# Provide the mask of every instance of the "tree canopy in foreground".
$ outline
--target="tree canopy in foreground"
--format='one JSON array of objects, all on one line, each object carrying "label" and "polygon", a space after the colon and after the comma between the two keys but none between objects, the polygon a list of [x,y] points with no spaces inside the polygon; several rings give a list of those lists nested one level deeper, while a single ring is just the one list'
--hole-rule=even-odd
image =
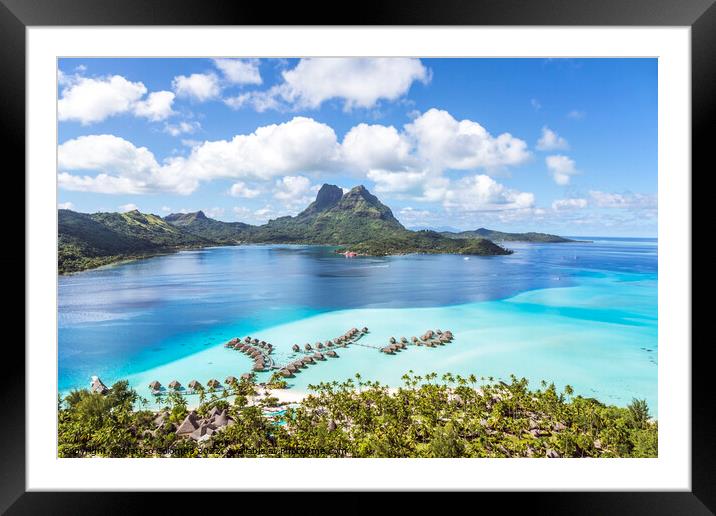
[{"label": "tree canopy in foreground", "polygon": [[203,417],[213,409],[226,410],[233,422],[202,442],[175,435],[176,429],[189,412],[185,398],[173,391],[159,400],[166,407],[158,412],[135,408],[146,403],[125,381],[117,382],[103,395],[84,390],[73,391],[58,403],[58,455],[62,457],[479,457],[657,457],[658,423],[651,419],[646,401],[636,399],[626,408],[606,405],[595,399],[574,396],[571,386],[558,393],[554,385],[543,382],[539,389],[531,390],[526,379],[511,378],[510,383],[447,374],[440,379],[433,373],[421,377],[411,372],[403,377],[404,387],[395,389],[356,377],[341,383],[335,382],[311,386],[312,392],[301,403],[272,414],[267,410],[280,404],[277,399],[256,394],[263,391],[250,380],[242,380],[231,387],[202,395],[197,414]]}]

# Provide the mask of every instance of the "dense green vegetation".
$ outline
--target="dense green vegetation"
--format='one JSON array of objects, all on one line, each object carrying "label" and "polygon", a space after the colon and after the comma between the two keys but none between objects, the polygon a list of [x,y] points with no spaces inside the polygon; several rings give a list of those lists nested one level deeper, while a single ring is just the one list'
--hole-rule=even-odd
[{"label": "dense green vegetation", "polygon": [[561,392],[543,382],[538,390],[529,390],[527,380],[512,377],[510,383],[446,374],[438,381],[437,374],[419,375],[404,375],[404,386],[396,391],[374,382],[364,381],[357,374],[354,380],[312,386],[313,393],[295,408],[289,408],[284,416],[265,416],[264,408],[278,404],[275,398],[257,396],[254,404],[248,404],[248,397],[257,387],[248,379],[235,384],[233,392],[209,392],[197,410],[203,417],[213,408],[226,411],[235,422],[202,443],[176,436],[175,430],[188,413],[186,399],[173,392],[161,400],[166,406],[161,417],[151,411],[134,409],[142,400],[123,382],[115,383],[104,396],[84,390],[71,392],[58,406],[59,457],[257,457],[624,457],[657,457],[658,423],[650,419],[648,407],[643,400],[635,400],[626,408],[608,406],[594,399],[575,396],[569,385]]},{"label": "dense green vegetation", "polygon": [[203,246],[209,243],[207,239],[184,232],[166,222],[159,216],[148,214],[143,214],[136,210],[125,213],[105,213],[85,214],[62,209],[58,211],[58,266],[60,273],[77,271],[121,260],[149,256],[178,249]]},{"label": "dense green vegetation", "polygon": [[404,232],[387,236],[382,236],[350,246],[350,248],[339,248],[339,252],[349,250],[365,255],[382,256],[411,253],[438,254],[442,253],[489,256],[510,254],[511,252],[487,239],[480,238],[462,239],[454,239],[446,238],[436,232],[427,230],[412,232]]},{"label": "dense green vegetation", "polygon": [[574,242],[574,240],[569,239],[559,236],[550,234],[534,232],[520,233],[509,233],[491,230],[484,228],[480,228],[473,231],[451,232],[441,232],[442,236],[455,239],[464,239],[481,238],[499,241],[518,241],[527,242],[550,243],[557,243]]},{"label": "dense green vegetation", "polygon": [[163,219],[173,226],[178,228],[184,231],[201,237],[210,240],[215,243],[232,245],[242,243],[247,241],[255,227],[241,222],[225,222],[212,219],[207,217],[202,211],[191,213],[186,213],[170,214]]},{"label": "dense green vegetation", "polygon": [[164,218],[139,212],[82,214],[67,210],[59,210],[59,236],[58,265],[60,273],[73,272],[121,260],[144,257],[188,248],[215,245],[233,245],[245,243],[283,243],[336,245],[359,254],[378,256],[414,253],[442,253],[484,255],[504,255],[512,252],[491,241],[571,242],[563,237],[541,233],[503,233],[482,228],[458,233],[408,230],[394,216],[391,210],[363,186],[358,186],[345,193],[338,186],[324,184],[319,191],[315,201],[295,217],[280,217],[258,227],[240,222],[223,222],[209,218],[202,212],[171,214]]}]

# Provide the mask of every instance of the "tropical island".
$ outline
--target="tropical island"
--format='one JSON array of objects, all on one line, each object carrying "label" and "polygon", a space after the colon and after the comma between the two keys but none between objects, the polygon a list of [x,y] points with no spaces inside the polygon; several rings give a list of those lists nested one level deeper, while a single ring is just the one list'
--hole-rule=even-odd
[{"label": "tropical island", "polygon": [[173,389],[160,396],[161,409],[153,411],[138,407],[145,403],[123,380],[108,387],[74,390],[58,402],[58,457],[485,457],[657,457],[658,423],[650,417],[646,401],[636,399],[623,408],[604,404],[595,399],[574,395],[570,385],[559,393],[553,384],[542,383],[538,389],[530,389],[527,380],[512,376],[510,383],[484,378],[445,375],[439,380],[436,374],[416,375],[411,371],[403,376],[404,385],[396,390],[360,377],[317,385],[298,403],[282,403],[274,395],[283,385],[256,384],[253,375],[227,378],[223,387],[216,381],[201,394],[201,404],[190,410],[186,398]]},{"label": "tropical island", "polygon": [[505,233],[483,229],[455,233],[426,230],[414,231],[407,229],[396,219],[391,210],[363,186],[358,186],[345,193],[339,186],[324,184],[311,204],[296,216],[280,217],[258,226],[237,222],[224,222],[209,218],[202,212],[170,214],[164,217],[135,210],[123,213],[80,213],[65,209],[58,210],[58,271],[62,274],[80,271],[116,262],[211,246],[250,244],[309,244],[338,246],[337,252],[349,251],[361,255],[381,256],[412,253],[433,254],[443,253],[486,256],[512,254],[510,250],[492,241],[572,242],[567,238],[540,233]]}]

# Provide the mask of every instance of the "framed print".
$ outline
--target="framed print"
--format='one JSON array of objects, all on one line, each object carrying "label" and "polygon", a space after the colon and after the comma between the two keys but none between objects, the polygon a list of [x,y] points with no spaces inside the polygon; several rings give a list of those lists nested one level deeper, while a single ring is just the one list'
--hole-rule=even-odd
[{"label": "framed print", "polygon": [[713,114],[715,8],[709,2],[609,5],[580,2],[485,5],[385,5],[374,14],[316,24],[306,13],[242,10],[216,3],[2,2],[3,101],[9,147],[24,162],[27,224],[25,354],[7,361],[6,410],[24,423],[24,441],[9,439],[3,443],[3,507],[9,514],[111,511],[144,503],[133,491],[504,491],[532,491],[523,501],[542,512],[709,513],[714,509],[713,407],[705,348],[692,344],[692,170],[705,160]]}]

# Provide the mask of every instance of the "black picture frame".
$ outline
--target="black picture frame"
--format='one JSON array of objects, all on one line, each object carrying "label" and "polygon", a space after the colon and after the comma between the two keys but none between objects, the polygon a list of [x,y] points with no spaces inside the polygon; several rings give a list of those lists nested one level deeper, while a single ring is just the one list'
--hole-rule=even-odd
[{"label": "black picture frame", "polygon": [[[279,6],[269,3],[242,3],[217,0],[0,0],[0,61],[2,65],[0,96],[5,155],[15,157],[16,192],[24,191],[24,181],[16,171],[25,169],[25,30],[28,26],[129,25],[420,25],[691,26],[692,62],[692,169],[712,167],[710,135],[714,133],[716,105],[716,0],[540,0],[426,1],[366,0],[356,10],[337,3],[323,7],[298,3]],[[521,506],[531,514],[713,514],[716,510],[716,433],[714,424],[715,394],[708,361],[709,340],[692,346],[692,488],[691,492],[545,493],[480,493],[479,512],[489,507],[483,499],[492,498],[504,508],[515,509]],[[3,384],[0,395],[6,420],[12,414],[12,432],[0,440],[0,511],[9,514],[86,514],[143,513],[149,509],[145,496],[138,493],[29,493],[25,491],[25,401],[24,353],[15,345],[14,357],[9,351],[0,363]],[[218,504],[237,502],[227,494],[211,494],[211,499],[193,494],[163,493],[160,502],[166,512],[176,504],[186,511],[210,510]],[[322,507],[331,511],[366,513],[375,509],[373,498],[355,492],[335,506]],[[31,272],[20,257],[1,257],[6,270]],[[416,494],[403,502],[403,513],[424,502],[424,496]],[[24,228],[16,227],[18,239],[24,239]],[[310,504],[311,512],[320,511],[322,504]],[[241,494],[241,505],[247,504],[248,494]],[[23,306],[14,295],[16,310]],[[281,502],[272,496],[272,505]],[[291,502],[288,507],[301,508]],[[454,503],[475,503],[466,500]]]}]

